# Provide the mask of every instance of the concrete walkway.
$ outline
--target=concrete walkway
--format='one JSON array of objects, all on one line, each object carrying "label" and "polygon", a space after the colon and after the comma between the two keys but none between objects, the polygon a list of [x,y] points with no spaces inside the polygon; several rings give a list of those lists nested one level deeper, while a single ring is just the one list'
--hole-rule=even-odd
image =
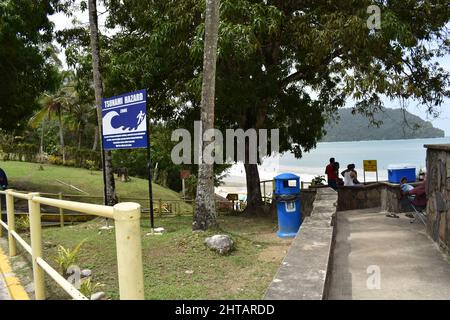
[{"label": "concrete walkway", "polygon": [[11,300],[11,298],[8,290],[6,285],[2,274],[0,274],[0,301],[3,300]]},{"label": "concrete walkway", "polygon": [[337,212],[337,232],[330,289],[328,299],[386,299],[390,300],[411,299],[450,299],[450,264],[447,257],[442,254],[434,243],[427,237],[424,225],[417,223],[411,224],[410,219],[401,214],[399,219],[389,218],[376,210],[365,210]]}]

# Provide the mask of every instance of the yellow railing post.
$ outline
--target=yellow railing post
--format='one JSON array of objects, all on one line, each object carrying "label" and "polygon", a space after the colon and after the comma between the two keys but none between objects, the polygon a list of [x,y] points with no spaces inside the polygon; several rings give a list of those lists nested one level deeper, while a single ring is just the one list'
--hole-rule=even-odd
[{"label": "yellow railing post", "polygon": [[9,254],[12,258],[12,256],[16,256],[16,241],[12,234],[12,231],[15,231],[15,223],[14,202],[14,198],[12,194],[9,192],[14,190],[7,190],[6,196],[7,218],[7,222],[9,231],[8,234]]},{"label": "yellow railing post", "polygon": [[33,275],[35,291],[35,300],[45,300],[45,293],[44,272],[35,259],[42,258],[42,232],[41,219],[40,204],[32,200],[33,196],[39,196],[39,193],[30,193],[28,203],[29,210],[30,230],[30,236],[32,252],[32,259]]},{"label": "yellow railing post", "polygon": [[140,223],[141,206],[136,203],[120,203],[113,206],[115,223],[116,243],[119,287],[120,297],[121,300],[144,300],[144,294],[142,254]]},{"label": "yellow railing post", "polygon": [[[59,209],[60,221],[60,227],[64,227],[64,209],[60,207]],[[64,200],[63,199],[62,191],[61,193],[60,191],[58,195],[60,200]]]}]

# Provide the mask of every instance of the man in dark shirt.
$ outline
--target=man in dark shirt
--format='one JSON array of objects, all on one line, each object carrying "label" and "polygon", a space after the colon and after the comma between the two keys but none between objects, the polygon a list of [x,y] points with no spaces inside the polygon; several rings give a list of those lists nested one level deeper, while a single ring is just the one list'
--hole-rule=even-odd
[{"label": "man in dark shirt", "polygon": [[325,174],[327,175],[328,185],[335,190],[337,189],[337,176],[335,168],[335,158],[330,158],[330,162],[327,166],[325,170]]}]

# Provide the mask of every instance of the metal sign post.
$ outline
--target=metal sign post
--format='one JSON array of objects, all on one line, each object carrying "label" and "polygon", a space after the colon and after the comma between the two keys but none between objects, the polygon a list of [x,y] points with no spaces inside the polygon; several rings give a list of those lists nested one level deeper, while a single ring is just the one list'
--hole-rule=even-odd
[{"label": "metal sign post", "polygon": [[102,106],[102,117],[103,121],[102,128],[102,137],[103,155],[105,150],[131,149],[140,148],[147,148],[148,171],[150,212],[151,228],[154,228],[153,198],[152,189],[151,159],[149,127],[147,117],[148,112],[147,107],[147,90],[140,90],[138,91],[103,99]]}]

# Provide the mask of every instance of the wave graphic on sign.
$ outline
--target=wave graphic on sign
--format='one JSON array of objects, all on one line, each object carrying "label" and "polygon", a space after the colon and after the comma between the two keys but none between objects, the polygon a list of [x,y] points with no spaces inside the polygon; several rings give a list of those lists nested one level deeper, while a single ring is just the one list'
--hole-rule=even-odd
[{"label": "wave graphic on sign", "polygon": [[146,118],[145,114],[141,119],[139,119],[138,123],[135,127],[131,127],[122,125],[119,125],[117,128],[113,126],[113,119],[116,120],[115,117],[120,117],[119,113],[115,111],[111,111],[104,115],[103,120],[103,135],[107,135],[120,134],[138,132],[146,131]]}]

